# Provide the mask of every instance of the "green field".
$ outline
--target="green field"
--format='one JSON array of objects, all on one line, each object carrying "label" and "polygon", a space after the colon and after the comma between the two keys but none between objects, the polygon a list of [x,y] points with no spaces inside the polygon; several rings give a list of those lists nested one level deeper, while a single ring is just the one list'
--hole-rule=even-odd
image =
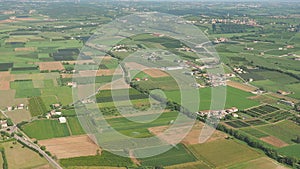
[{"label": "green field", "polygon": [[297,145],[292,145],[285,147],[279,149],[278,152],[284,155],[289,156],[290,156],[300,159],[300,144],[295,144]]},{"label": "green field", "polygon": [[189,146],[189,148],[198,159],[208,163],[209,164],[219,168],[225,168],[225,166],[228,166],[233,164],[240,163],[255,159],[261,156],[259,153],[250,148],[245,145],[244,145],[233,140],[218,140],[220,141],[215,141],[202,144],[193,145]]},{"label": "green field", "polygon": [[242,163],[241,163],[228,167],[228,169],[254,169],[252,168],[259,169],[276,169],[274,168],[283,169],[288,169],[288,168],[281,165],[275,161],[266,157],[263,157],[253,160]]},{"label": "green field", "polygon": [[148,96],[142,93],[135,89],[131,88],[130,89],[126,89],[108,90],[102,90],[96,95],[96,99],[98,103],[112,102],[115,101],[122,101],[130,99],[131,100],[135,100],[148,98]]},{"label": "green field", "polygon": [[76,112],[75,109],[69,109],[67,110],[62,110],[62,114],[65,116],[76,116]]},{"label": "green field", "polygon": [[98,103],[99,108],[111,107],[115,107],[115,105],[122,106],[130,106],[132,103],[132,105],[137,107],[145,105],[149,105],[150,103],[148,98],[144,99],[142,99],[130,100],[130,102],[126,101],[118,101],[117,104],[114,102],[106,102]]},{"label": "green field", "polygon": [[[252,94],[247,92],[231,87],[227,86],[227,96],[226,101],[225,108],[237,107],[239,109],[244,109],[259,105],[259,102],[252,100],[246,98],[254,95]],[[199,89],[200,97],[200,110],[208,110],[210,109],[211,101],[211,88],[201,88],[203,89]],[[175,91],[165,91],[166,96],[170,99],[179,103],[180,103],[180,92],[177,90],[173,90]]]},{"label": "green field", "polygon": [[[147,137],[151,137],[152,135],[148,130],[148,128],[152,127],[159,126],[169,125],[171,121],[176,119],[180,114],[177,112],[168,112],[162,114],[156,119],[148,123],[137,123],[130,120],[124,117],[120,118],[117,118],[107,119],[107,121],[110,125],[112,127],[122,134],[133,137],[143,138]],[[142,119],[148,119],[154,117],[151,115],[144,115],[142,116],[136,116],[137,118]]]},{"label": "green field", "polygon": [[22,129],[30,138],[34,138],[40,140],[53,138],[60,137],[70,136],[69,130],[68,129],[67,124],[61,124],[57,121],[59,120],[37,120],[30,123],[23,126],[22,125]]},{"label": "green field", "polygon": [[[64,105],[66,105],[72,103],[73,100],[72,95],[72,89],[69,87],[64,86],[62,87],[58,87],[46,88],[42,89],[42,95],[45,96],[53,96],[57,97],[58,101],[59,102],[60,102]],[[52,102],[56,100],[52,97],[53,100],[50,101]]]},{"label": "green field", "polygon": [[[196,160],[194,156],[186,149],[184,145],[180,144],[178,144],[173,148],[166,152],[156,156],[146,158],[138,159],[141,160],[142,165],[149,166],[167,166],[179,164],[183,163],[192,162]],[[175,159],[177,160],[174,160]]]},{"label": "green field", "polygon": [[300,130],[300,126],[290,121],[286,120],[279,123],[269,125],[260,127],[257,128],[267,133],[268,134],[272,135],[280,139],[285,142],[290,144],[295,143],[291,140],[297,137]]},{"label": "green field", "polygon": [[29,110],[31,114],[32,117],[42,115],[46,113],[47,113],[47,109],[42,99],[40,98],[42,97],[33,97],[29,99]]},{"label": "green field", "polygon": [[94,156],[78,157],[66,159],[62,159],[60,160],[60,164],[65,167],[78,166],[108,166],[121,167],[132,166],[133,164],[130,158],[127,158],[116,155],[106,151],[103,151],[102,150],[101,155]]},{"label": "green field", "polygon": [[245,132],[246,132],[246,133],[258,138],[266,137],[269,136],[269,135],[261,131],[254,128],[242,128],[244,129],[240,129]]},{"label": "green field", "polygon": [[42,93],[41,98],[43,101],[48,111],[52,110],[51,109],[50,105],[58,103],[58,102],[55,95],[52,95],[44,96]]},{"label": "green field", "polygon": [[10,83],[11,89],[15,89],[16,91],[15,99],[16,98],[24,98],[36,96],[40,96],[41,94],[40,90],[36,88],[34,88],[32,80],[20,80],[18,81],[14,81]]},{"label": "green field", "polygon": [[164,167],[167,169],[181,169],[185,168],[190,169],[212,169],[203,162],[198,161],[196,162],[192,162],[186,163],[175,165]]},{"label": "green field", "polygon": [[72,135],[78,135],[85,134],[85,133],[80,123],[77,118],[78,117],[70,117],[66,120],[68,121],[68,126],[70,127]]}]

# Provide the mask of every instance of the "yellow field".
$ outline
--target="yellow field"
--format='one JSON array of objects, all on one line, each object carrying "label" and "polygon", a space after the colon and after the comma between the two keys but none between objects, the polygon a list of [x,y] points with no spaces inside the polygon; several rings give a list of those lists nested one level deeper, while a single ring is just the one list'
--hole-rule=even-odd
[{"label": "yellow field", "polygon": [[44,166],[49,163],[43,158],[39,156],[40,155],[27,148],[22,148],[22,145],[18,143],[17,144],[13,144],[13,142],[6,142],[8,143],[3,143],[2,145],[5,149],[6,159],[7,157],[8,165],[9,169],[31,168],[37,168],[43,166]]}]

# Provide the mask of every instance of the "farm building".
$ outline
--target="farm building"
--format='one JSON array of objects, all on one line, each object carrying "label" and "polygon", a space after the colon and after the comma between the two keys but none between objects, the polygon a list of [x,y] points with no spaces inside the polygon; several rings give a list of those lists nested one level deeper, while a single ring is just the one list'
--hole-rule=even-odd
[{"label": "farm building", "polygon": [[277,93],[282,95],[286,95],[290,94],[290,92],[282,91],[283,90],[278,90]]},{"label": "farm building", "polygon": [[2,129],[5,128],[9,127],[8,126],[7,121],[5,120],[0,120],[0,124]]},{"label": "farm building", "polygon": [[7,106],[7,111],[12,111],[13,109],[12,105],[11,107],[10,105],[8,108]]},{"label": "farm building", "polygon": [[68,120],[64,117],[59,117],[59,119],[58,119],[60,123],[66,123],[67,121]]},{"label": "farm building", "polygon": [[283,104],[293,107],[296,105],[291,101],[285,100],[279,100],[279,103]]}]

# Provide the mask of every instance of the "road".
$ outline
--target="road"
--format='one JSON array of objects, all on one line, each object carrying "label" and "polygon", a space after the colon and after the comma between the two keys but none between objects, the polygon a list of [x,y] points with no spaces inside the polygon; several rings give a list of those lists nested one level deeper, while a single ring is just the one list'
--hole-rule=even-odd
[{"label": "road", "polygon": [[[58,169],[63,169],[60,165],[40,148],[37,144],[33,143],[29,137],[24,133],[14,124],[14,125],[9,127],[10,130],[8,132],[6,128],[6,130],[9,134],[19,132],[20,134],[21,132],[23,136],[21,137],[16,134],[14,134],[14,138],[19,141],[32,148],[39,152],[52,166]],[[3,115],[7,118],[7,116],[5,112],[1,110],[0,110]]]}]

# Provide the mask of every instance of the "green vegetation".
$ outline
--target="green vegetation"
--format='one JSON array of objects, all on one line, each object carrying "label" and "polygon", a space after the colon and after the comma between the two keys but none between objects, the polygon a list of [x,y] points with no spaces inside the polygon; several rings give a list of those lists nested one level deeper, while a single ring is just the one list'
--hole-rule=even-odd
[{"label": "green vegetation", "polygon": [[236,121],[231,121],[225,122],[226,124],[235,128],[239,128],[246,127],[250,126],[250,125],[244,122],[239,120],[234,120]]},{"label": "green vegetation", "polygon": [[259,129],[264,131],[265,132],[269,134],[277,137],[287,143],[291,144],[293,143],[292,139],[293,139],[296,137],[300,130],[300,126],[290,121],[286,120],[278,123],[265,126],[259,127]]},{"label": "green vegetation", "polygon": [[72,135],[78,135],[85,134],[85,133],[79,121],[78,121],[77,117],[70,117],[66,120],[68,120],[68,126],[70,127]]},{"label": "green vegetation", "polygon": [[257,152],[246,146],[233,140],[222,140],[218,141],[215,141],[203,144],[192,145],[188,147],[199,160],[202,160],[216,167],[224,168],[226,166],[238,163],[244,162],[255,159],[261,155]]},{"label": "green vegetation", "polygon": [[22,129],[29,137],[34,138],[40,140],[58,137],[62,137],[69,136],[70,134],[68,129],[67,124],[61,124],[56,120],[36,120],[32,122],[23,126],[22,125]]},{"label": "green vegetation", "polygon": [[[156,119],[148,123],[137,123],[130,120],[124,117],[120,118],[117,118],[107,119],[107,121],[110,125],[112,127],[122,134],[133,137],[143,138],[147,137],[151,137],[152,135],[148,130],[148,128],[152,127],[159,126],[169,125],[171,121],[176,119],[179,114],[178,112],[168,112],[162,114]],[[136,118],[143,119],[149,119],[153,118],[153,115],[146,115],[138,116],[137,114]]]},{"label": "green vegetation", "polygon": [[[60,87],[46,88],[42,89],[43,96],[56,96],[58,100],[58,102],[63,103],[61,104],[66,105],[72,103],[73,100],[72,95],[72,89],[70,87],[62,86],[64,87]],[[50,100],[53,102],[55,101],[54,97],[50,97],[54,100]]]},{"label": "green vegetation", "polygon": [[[159,155],[151,157],[139,159],[140,160],[141,160],[142,165],[149,166],[167,166],[179,164],[183,163],[192,162],[196,160],[194,156],[186,149],[184,145],[180,144],[178,144],[168,151]],[[177,160],[174,160],[175,159]]]},{"label": "green vegetation", "polygon": [[258,138],[266,137],[269,136],[269,135],[261,131],[254,128],[244,128],[240,130],[247,132],[246,133]]},{"label": "green vegetation", "polygon": [[46,113],[47,113],[47,109],[42,99],[40,98],[42,97],[32,97],[31,99],[30,97],[29,104],[29,110],[31,114],[32,117],[42,115]]},{"label": "green vegetation", "polygon": [[131,88],[129,89],[121,89],[110,91],[112,90],[102,90],[96,95],[96,99],[98,103],[117,101],[131,100],[142,99],[148,98],[148,96],[142,93],[141,93],[135,89]]},{"label": "green vegetation", "polygon": [[121,167],[132,166],[133,164],[130,158],[127,158],[116,155],[106,151],[102,151],[101,154],[102,155],[92,156],[80,157],[65,159],[61,159],[60,162],[64,167],[79,166],[108,166]]},{"label": "green vegetation", "polygon": [[295,144],[297,145],[292,145],[281,148],[278,150],[281,154],[297,158],[300,158],[300,153],[299,155],[300,148],[300,144]]},{"label": "green vegetation", "polygon": [[[249,108],[255,106],[260,104],[258,102],[253,100],[247,99],[249,97],[254,95],[252,94],[247,92],[231,87],[227,86],[227,94],[225,108],[237,107],[239,109],[244,109]],[[200,97],[200,110],[208,110],[210,109],[211,99],[211,88],[202,88],[204,89],[199,89]],[[178,103],[180,103],[180,92],[176,90],[172,91],[165,91],[166,96],[170,99],[177,102]]]},{"label": "green vegetation", "polygon": [[16,91],[15,99],[16,98],[25,98],[29,97],[40,96],[41,94],[40,90],[36,88],[33,87],[33,85],[32,80],[17,80],[19,81],[15,81],[11,82],[11,89],[15,89]]}]

